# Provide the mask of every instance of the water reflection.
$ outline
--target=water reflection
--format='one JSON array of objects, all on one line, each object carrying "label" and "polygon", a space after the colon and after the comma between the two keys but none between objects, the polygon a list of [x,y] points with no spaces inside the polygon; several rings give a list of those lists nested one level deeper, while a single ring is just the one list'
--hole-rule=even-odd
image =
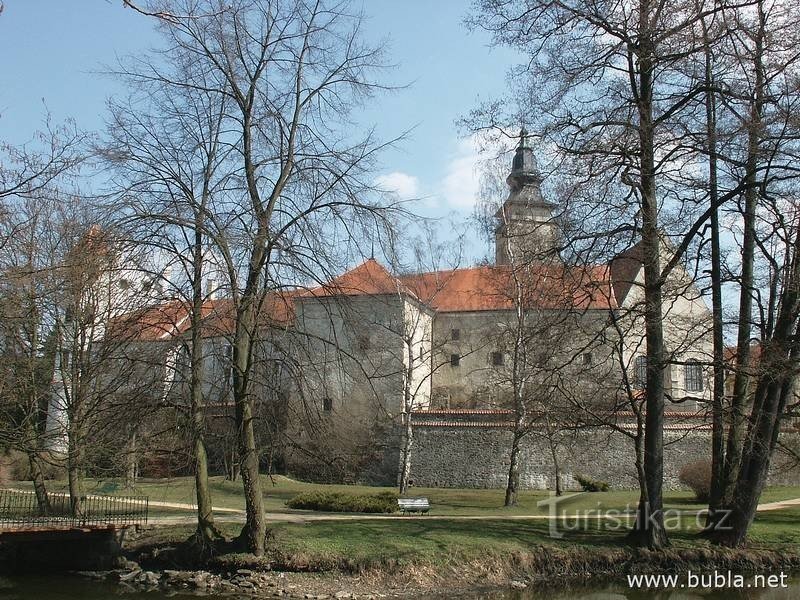
[{"label": "water reflection", "polygon": [[788,579],[788,588],[758,589],[694,589],[690,590],[678,589],[649,590],[645,589],[631,589],[624,583],[600,583],[566,589],[540,588],[506,592],[496,595],[473,596],[473,598],[484,598],[494,600],[700,600],[796,600],[800,595],[800,578]]}]

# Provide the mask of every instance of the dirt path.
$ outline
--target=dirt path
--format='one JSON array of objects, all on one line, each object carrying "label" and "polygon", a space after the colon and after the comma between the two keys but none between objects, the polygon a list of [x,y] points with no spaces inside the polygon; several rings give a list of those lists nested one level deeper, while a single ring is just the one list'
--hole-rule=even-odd
[{"label": "dirt path", "polygon": [[[182,503],[158,501],[149,500],[148,505],[151,508],[167,508],[196,511],[198,506],[188,503]],[[239,514],[244,515],[245,511],[241,509],[218,507],[214,507],[214,513],[222,513]]]},{"label": "dirt path", "polygon": [[[526,515],[397,515],[375,514],[342,514],[303,512],[298,511],[290,513],[267,513],[267,521],[272,522],[303,523],[319,521],[382,520],[393,520],[402,519],[479,521],[484,520],[547,520],[555,517],[546,514]],[[194,522],[195,515],[154,517],[149,519],[150,523],[159,525],[190,524]],[[244,521],[245,511],[240,509],[226,508],[214,508],[214,512],[220,515],[223,522],[237,522]],[[761,504],[756,508],[760,512],[771,511],[800,506],[800,498]],[[193,504],[152,501],[148,505],[156,507],[191,510],[197,510]],[[604,515],[593,513],[581,515],[580,519],[605,519]],[[682,515],[690,516],[698,514],[698,510],[681,510]],[[619,518],[631,519],[635,517],[635,513],[615,515]],[[574,518],[574,515],[559,515],[554,518]]]},{"label": "dirt path", "polygon": [[[406,515],[320,513],[301,511],[280,513],[267,512],[267,520],[273,522],[302,523],[319,521],[384,520],[407,519],[478,521],[485,520],[538,520],[574,518],[574,515],[559,515],[555,517],[546,514],[524,515],[422,515],[416,514]],[[195,517],[196,505],[189,503],[171,502],[151,500],[147,503],[150,508],[162,508],[188,511],[186,515],[155,516],[148,519],[149,523],[157,525],[193,524]],[[246,512],[242,509],[215,506],[214,511],[221,522],[244,522]],[[800,506],[800,498],[795,498],[773,502],[758,504],[757,512],[767,512]],[[580,518],[596,520],[607,518],[603,515],[593,512],[589,513],[581,513]],[[680,514],[688,516],[696,515],[700,510],[681,510]],[[618,514],[617,518],[632,519],[636,514]]]},{"label": "dirt path", "polygon": [[794,498],[796,499],[791,499],[773,502],[769,503],[759,504],[756,510],[760,512],[769,511],[780,510],[786,508],[800,506],[800,498]]}]

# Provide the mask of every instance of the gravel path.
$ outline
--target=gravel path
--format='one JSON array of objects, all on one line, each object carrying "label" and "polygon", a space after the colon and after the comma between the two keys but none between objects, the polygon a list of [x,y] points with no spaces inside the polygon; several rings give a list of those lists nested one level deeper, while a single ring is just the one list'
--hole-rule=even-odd
[{"label": "gravel path", "polygon": [[[394,520],[399,519],[479,521],[484,520],[547,520],[554,517],[542,514],[532,515],[407,515],[319,513],[298,511],[290,513],[267,513],[267,522],[304,523],[318,521],[381,520]],[[190,524],[195,522],[195,515],[177,516],[151,517],[149,523],[159,525]],[[225,522],[244,522],[245,511],[241,509],[225,508],[214,508],[214,512],[220,516],[219,520]],[[771,511],[800,506],[800,498],[761,504],[756,508],[760,512]],[[176,509],[195,510],[196,506],[186,503],[178,503],[151,501],[150,506]],[[593,513],[581,515],[580,519],[603,519],[603,515]],[[702,511],[692,510],[685,510],[681,514],[690,516]],[[635,518],[635,512],[624,515],[616,515],[620,518]],[[575,518],[571,515],[560,515],[555,518]]]}]

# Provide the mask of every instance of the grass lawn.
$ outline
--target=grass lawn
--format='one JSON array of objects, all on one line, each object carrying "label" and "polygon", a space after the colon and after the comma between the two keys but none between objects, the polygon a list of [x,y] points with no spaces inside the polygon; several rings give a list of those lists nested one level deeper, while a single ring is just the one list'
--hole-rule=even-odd
[{"label": "grass lawn", "polygon": [[[414,488],[411,495],[428,497],[432,507],[430,514],[442,516],[542,515],[549,514],[546,506],[538,507],[537,503],[550,497],[547,491],[524,491],[519,494],[518,505],[511,508],[503,508],[504,490],[429,488]],[[286,501],[301,492],[316,491],[329,491],[359,494],[375,494],[381,491],[396,491],[392,488],[351,485],[326,485],[296,481],[283,476],[262,477],[266,512],[281,513],[293,513],[285,505]],[[153,501],[194,504],[194,480],[191,476],[156,480],[140,480],[133,490],[117,490],[110,493],[147,495]],[[581,494],[564,505],[568,511],[597,509],[635,510],[639,494],[634,489],[596,493]],[[213,502],[216,507],[244,509],[241,481],[227,481],[221,477],[212,477],[210,482]],[[665,496],[665,509],[698,510],[706,506],[695,502],[690,491],[666,491]],[[760,500],[764,503],[800,497],[800,487],[771,487],[764,492]],[[101,493],[108,489],[108,482],[88,481],[85,491]],[[52,492],[66,489],[66,482],[50,482]],[[30,486],[27,482],[19,482],[19,486]]]},{"label": "grass lawn", "polygon": [[[565,532],[562,538],[555,539],[549,536],[548,522],[540,520],[492,520],[478,521],[448,520],[408,520],[404,521],[365,521],[345,522],[327,521],[304,525],[280,524],[274,527],[273,549],[281,554],[323,564],[334,563],[337,557],[346,557],[355,564],[379,564],[386,561],[438,563],[446,556],[456,556],[464,560],[511,556],[514,552],[525,553],[543,546],[558,552],[594,548],[620,549],[626,546],[623,531],[608,532],[601,529],[598,522],[589,522],[587,528]],[[760,514],[752,528],[749,546],[756,548],[797,553],[800,548],[800,508]],[[670,532],[672,547],[677,550],[710,547],[709,543],[697,537],[694,519],[683,519],[682,530]]]},{"label": "grass lawn", "polygon": [[[613,572],[629,561],[662,561],[665,569],[686,560],[685,565],[705,567],[722,558],[738,569],[762,565],[757,551],[769,550],[770,560],[788,560],[793,565],[800,564],[800,505],[758,514],[749,536],[749,547],[743,555],[713,549],[707,541],[698,537],[697,517],[686,514],[671,518],[671,551],[655,555],[629,550],[624,534],[631,521],[622,520],[615,528],[609,528],[609,521],[593,518],[574,520],[574,513],[583,514],[590,510],[634,508],[638,496],[635,491],[614,491],[579,495],[558,509],[567,513],[568,520],[558,522],[560,537],[552,537],[548,519],[502,519],[509,515],[547,515],[547,507],[538,507],[536,502],[550,497],[547,491],[525,491],[520,494],[518,507],[503,509],[504,490],[444,489],[415,488],[413,494],[430,498],[433,518],[352,519],[297,522],[271,521],[268,554],[262,559],[240,554],[224,554],[217,558],[225,568],[259,567],[266,562],[278,570],[361,572],[372,567],[391,576],[400,567],[416,573],[438,572],[458,581],[472,578],[483,583],[490,574],[509,574],[517,568],[558,578],[562,573]],[[294,513],[285,506],[285,501],[302,491],[323,490],[367,494],[389,489],[361,486],[307,484],[282,477],[263,478],[267,513]],[[117,494],[132,493],[148,495],[152,501],[192,503],[194,499],[193,479],[188,477],[165,480],[140,481],[135,490],[114,490]],[[192,523],[162,525],[144,530],[130,543],[133,555],[150,552],[153,546],[169,546],[187,539],[195,531]],[[230,482],[216,476],[211,482],[215,506],[243,509],[241,482]],[[690,512],[705,507],[694,502],[690,491],[674,491],[665,493],[666,507]],[[761,502],[800,498],[800,487],[777,487],[766,490]],[[219,530],[230,540],[239,534],[242,523],[218,521]],[[151,507],[151,516],[192,516],[192,511]],[[87,482],[87,492],[110,492],[108,482]],[[460,516],[484,516],[479,521],[451,518]],[[50,489],[57,491],[66,487],[60,482],[51,482]]]},{"label": "grass lawn", "polygon": [[[371,567],[414,565],[466,565],[470,561],[485,565],[508,565],[514,556],[539,556],[544,548],[564,560],[582,560],[586,557],[618,556],[627,552],[624,530],[604,531],[595,520],[585,528],[563,532],[563,538],[550,537],[548,520],[520,520],[394,519],[384,520],[318,521],[303,523],[274,523],[270,525],[271,536],[266,559],[293,570],[330,570],[343,569],[353,571]],[[800,550],[800,507],[759,514],[751,531],[749,549],[766,550],[796,556]],[[712,548],[708,542],[696,536],[697,529],[692,518],[683,518],[681,531],[670,531],[671,549],[677,551]],[[187,538],[194,529],[188,525],[152,529],[138,543],[145,545],[179,541]],[[240,524],[220,523],[220,529],[228,538],[239,534]]]},{"label": "grass lawn", "polygon": [[[511,552],[529,550],[536,546],[579,547],[620,547],[625,545],[624,532],[609,532],[601,530],[596,522],[590,523],[588,529],[565,532],[562,538],[555,539],[549,536],[548,522],[540,520],[494,520],[478,521],[448,520],[407,520],[403,521],[327,521],[304,525],[282,524],[274,526],[275,546],[285,552],[296,554],[308,553],[321,556],[350,556],[364,562],[372,556],[387,558],[395,557],[400,559],[413,557],[432,560],[443,554],[454,553],[470,558],[478,558],[487,553],[507,555]],[[800,547],[800,509],[766,513],[758,518],[752,529],[751,545],[776,550],[784,546],[797,552]],[[672,545],[677,548],[707,546],[707,542],[697,539],[693,519],[683,521],[684,530],[671,533]]]}]

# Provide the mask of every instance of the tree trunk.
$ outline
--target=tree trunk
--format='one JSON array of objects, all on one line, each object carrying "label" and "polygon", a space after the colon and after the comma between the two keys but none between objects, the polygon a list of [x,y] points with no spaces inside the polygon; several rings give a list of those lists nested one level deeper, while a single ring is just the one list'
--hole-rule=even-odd
[{"label": "tree trunk", "polygon": [[713,90],[714,80],[713,76],[709,34],[705,20],[702,21],[705,52],[705,84],[707,88],[705,96],[706,120],[706,131],[709,167],[709,200],[713,208],[710,216],[711,234],[711,263],[710,267],[712,307],[713,371],[712,422],[712,473],[710,487],[709,508],[706,527],[710,530],[717,521],[717,511],[722,507],[725,452],[724,414],[725,380],[721,261],[719,211],[717,207],[718,197],[717,132],[715,95]]},{"label": "tree trunk", "polygon": [[413,353],[413,336],[405,335],[406,358],[407,364],[404,374],[403,391],[403,415],[405,428],[402,453],[402,461],[399,486],[399,493],[402,495],[407,493],[411,470],[411,454],[413,446],[413,425],[412,420],[413,398],[411,387],[413,379],[414,358]]},{"label": "tree trunk", "polygon": [[411,454],[413,446],[413,428],[411,411],[407,411],[404,416],[405,424],[405,429],[402,456],[402,462],[399,486],[399,492],[402,496],[407,493],[408,489],[411,470]]},{"label": "tree trunk", "polygon": [[240,425],[239,436],[239,446],[240,466],[246,505],[246,523],[242,533],[247,541],[249,550],[256,556],[263,556],[265,549],[266,525],[263,507],[263,500],[259,472],[259,459],[255,441],[253,422],[253,408],[249,398],[237,403],[237,421]]},{"label": "tree trunk", "polygon": [[27,453],[28,457],[30,473],[36,497],[40,516],[45,516],[51,514],[51,507],[46,488],[45,480],[41,466],[40,459],[37,452],[33,451]]},{"label": "tree trunk", "polygon": [[[649,506],[649,502],[647,480],[644,464],[644,440],[643,435],[640,429],[637,435],[634,439],[635,459],[635,464],[640,494],[637,510],[637,522],[640,517],[640,512],[643,507]],[[635,527],[630,535],[633,536],[639,535]]]},{"label": "tree trunk", "polygon": [[743,222],[742,262],[735,377],[722,486],[722,502],[726,507],[731,503],[742,454],[742,444],[745,434],[749,396],[750,365],[751,361],[750,345],[752,334],[752,307],[754,256],[756,241],[756,209],[758,197],[757,180],[758,157],[760,146],[764,85],[763,49],[765,18],[761,1],[758,5],[759,27],[755,39],[754,69],[755,73],[754,95],[750,110],[750,121],[748,125],[748,152],[746,162],[746,183]]},{"label": "tree trunk", "polygon": [[135,427],[129,438],[128,446],[126,454],[125,489],[131,489],[135,486],[138,474],[137,434]]},{"label": "tree trunk", "polygon": [[[222,538],[214,523],[213,507],[208,478],[207,452],[205,445],[205,418],[203,402],[204,353],[203,342],[203,306],[204,302],[203,287],[203,206],[195,216],[194,242],[193,246],[192,303],[191,365],[190,378],[190,396],[196,496],[197,504],[197,537],[202,547]],[[204,201],[207,195],[204,190]]]},{"label": "tree trunk", "polygon": [[560,466],[560,462],[558,456],[558,451],[557,444],[555,440],[555,433],[553,430],[549,412],[545,414],[546,420],[546,428],[547,439],[550,451],[554,469],[555,481],[555,493],[557,497],[562,495]]},{"label": "tree trunk", "polygon": [[756,512],[757,504],[767,479],[770,461],[777,443],[783,414],[788,399],[793,396],[795,376],[798,361],[800,328],[796,321],[800,304],[800,237],[795,233],[791,270],[787,275],[780,301],[780,310],[771,339],[765,342],[762,349],[759,383],[755,393],[749,428],[743,448],[742,459],[730,508],[731,512],[727,528],[718,528],[712,536],[714,542],[733,547],[743,545]]},{"label": "tree trunk", "polygon": [[[788,398],[792,396],[794,378],[784,373],[784,377],[765,374],[760,380],[755,396],[755,404],[751,418],[751,423],[745,444],[733,499],[730,505],[731,513],[725,528],[721,527],[712,534],[712,540],[717,543],[732,547],[738,547],[745,543],[748,531],[756,513],[758,502],[766,482],[770,463],[780,432],[781,417]],[[785,369],[788,360],[781,348],[785,348],[788,343],[785,338],[770,343],[765,350],[761,361],[770,361],[771,368]],[[768,357],[767,352],[773,355]]]},{"label": "tree trunk", "polygon": [[70,423],[69,429],[71,434],[68,442],[69,446],[67,459],[68,483],[71,513],[74,518],[80,519],[84,516],[83,497],[84,497],[81,467],[82,467],[82,451],[79,444],[77,444],[73,437],[73,425]]},{"label": "tree trunk", "polygon": [[[202,542],[209,542],[222,538],[214,523],[213,508],[208,478],[208,463],[206,447],[204,442],[205,424],[202,402],[202,381],[201,372],[195,373],[193,368],[192,376],[191,404],[194,445],[193,449],[198,522],[197,532]],[[197,352],[200,356],[198,362],[202,363],[202,339],[197,340],[199,348]],[[196,358],[193,347],[193,365]]]},{"label": "tree trunk", "polygon": [[550,438],[550,448],[554,467],[555,483],[555,492],[556,496],[561,496],[563,492],[562,493],[561,482],[560,463],[558,457],[556,446]]},{"label": "tree trunk", "polygon": [[263,275],[269,262],[269,221],[274,203],[281,192],[291,169],[282,173],[281,180],[276,186],[266,208],[262,203],[258,189],[256,167],[253,160],[250,113],[244,110],[243,136],[245,177],[252,205],[260,215],[258,229],[254,237],[248,267],[246,284],[240,299],[236,322],[236,328],[233,348],[234,382],[233,390],[238,438],[239,464],[246,504],[246,523],[242,533],[251,552],[257,556],[263,556],[265,549],[266,525],[264,513],[259,468],[259,456],[256,444],[253,425],[254,409],[250,388],[250,369],[257,331],[260,301],[264,292],[262,284]]},{"label": "tree trunk", "polygon": [[662,315],[662,280],[660,266],[660,243],[658,225],[658,202],[656,191],[653,107],[653,46],[649,29],[651,8],[648,0],[642,0],[638,90],[639,140],[640,146],[642,238],[645,301],[645,332],[647,352],[646,405],[644,439],[644,471],[648,501],[639,506],[636,524],[630,538],[636,543],[656,550],[664,547],[668,542],[663,520],[663,439],[664,417],[664,345]]},{"label": "tree trunk", "polygon": [[522,434],[517,427],[514,431],[510,454],[510,460],[504,506],[509,507],[516,505],[519,488],[519,457],[521,446]]},{"label": "tree trunk", "polygon": [[226,448],[224,455],[226,479],[230,481],[236,481],[238,474],[238,463],[236,449],[236,442],[233,442],[230,448]]},{"label": "tree trunk", "polygon": [[197,437],[194,444],[195,464],[195,478],[198,518],[198,523],[197,532],[200,539],[207,542],[219,539],[221,536],[214,524],[213,508],[208,479],[207,457],[205,445],[202,437]]},{"label": "tree trunk", "polygon": [[[266,523],[264,514],[259,465],[259,455],[254,434],[254,408],[249,389],[249,376],[253,337],[256,325],[256,313],[257,307],[255,295],[243,299],[237,322],[233,351],[233,365],[235,415],[237,428],[239,463],[245,499],[246,513],[246,524],[242,531],[241,537],[246,540],[248,548],[255,556],[263,556],[265,549]],[[248,288],[252,290],[257,289],[259,275],[251,270]],[[260,264],[259,258],[255,255],[252,260]]]}]

